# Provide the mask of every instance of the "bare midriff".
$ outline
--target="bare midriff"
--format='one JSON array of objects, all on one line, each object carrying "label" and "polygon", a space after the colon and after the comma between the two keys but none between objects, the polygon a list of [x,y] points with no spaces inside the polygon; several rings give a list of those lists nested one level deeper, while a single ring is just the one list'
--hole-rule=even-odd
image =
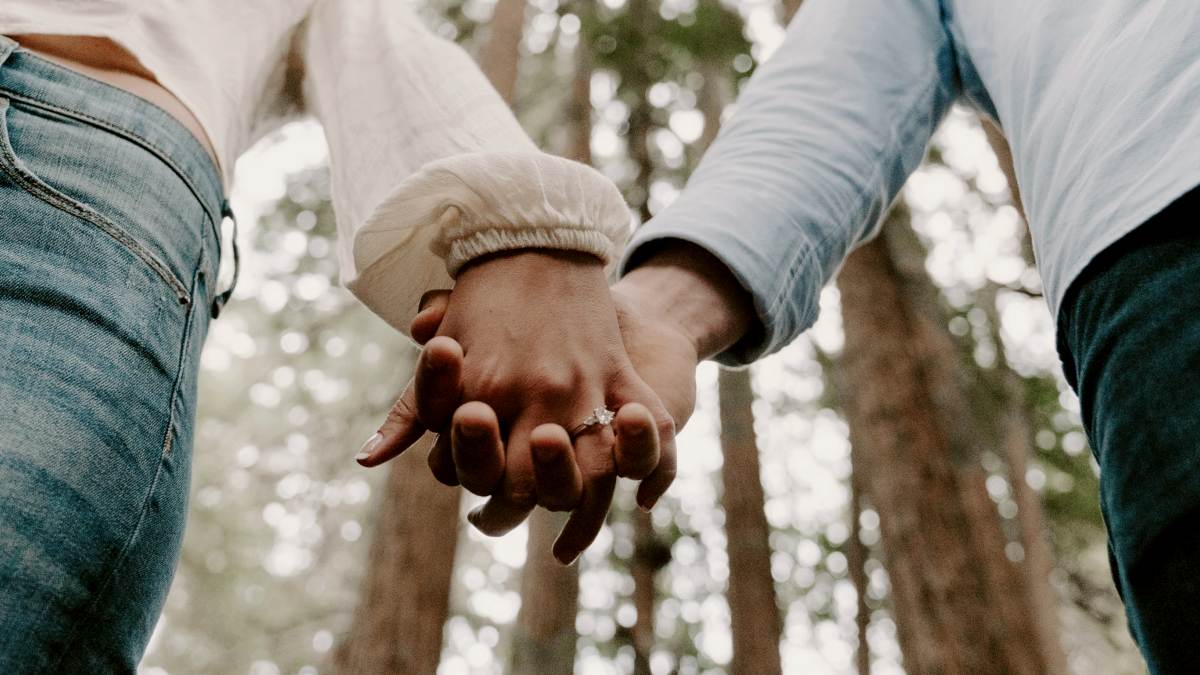
[{"label": "bare midriff", "polygon": [[130,52],[111,40],[97,37],[27,34],[10,36],[24,48],[44,58],[135,95],[159,107],[171,115],[190,131],[205,149],[215,165],[219,165],[215,152],[201,124],[187,106],[161,84]]}]

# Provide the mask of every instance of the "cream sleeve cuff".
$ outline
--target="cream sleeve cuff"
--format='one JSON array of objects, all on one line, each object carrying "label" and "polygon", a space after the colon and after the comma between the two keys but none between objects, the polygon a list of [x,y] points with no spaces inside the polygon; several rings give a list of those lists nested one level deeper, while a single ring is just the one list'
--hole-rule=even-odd
[{"label": "cream sleeve cuff", "polygon": [[371,211],[363,224],[354,231],[349,259],[342,259],[343,281],[356,297],[396,329],[406,333],[425,290],[449,287],[462,266],[477,257],[506,250],[537,248],[579,251],[594,255],[610,270],[619,259],[631,227],[630,214],[618,190],[607,178],[584,164],[534,151],[506,151],[460,154],[433,161],[399,184]]}]

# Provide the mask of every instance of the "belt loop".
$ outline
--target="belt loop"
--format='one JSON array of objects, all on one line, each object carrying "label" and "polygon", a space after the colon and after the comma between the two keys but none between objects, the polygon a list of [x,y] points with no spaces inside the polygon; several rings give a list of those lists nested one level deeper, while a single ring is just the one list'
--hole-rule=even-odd
[{"label": "belt loop", "polygon": [[3,35],[0,35],[0,65],[3,65],[10,55],[19,48],[19,44],[13,39]]},{"label": "belt loop", "polygon": [[[233,256],[233,277],[228,288],[217,295],[211,306],[211,316],[214,320],[218,318],[224,306],[230,298],[236,287],[240,271],[240,253],[238,245],[238,223],[227,199],[223,200],[221,208],[222,226],[226,218],[232,221],[232,236],[231,240]],[[219,227],[218,231],[223,235],[223,227]],[[218,240],[219,250],[223,248]]]}]

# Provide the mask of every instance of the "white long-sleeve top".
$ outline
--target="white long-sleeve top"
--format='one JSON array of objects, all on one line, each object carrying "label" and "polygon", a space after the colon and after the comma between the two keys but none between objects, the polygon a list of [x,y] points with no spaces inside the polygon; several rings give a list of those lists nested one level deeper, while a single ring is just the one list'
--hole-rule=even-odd
[{"label": "white long-sleeve top", "polygon": [[469,57],[457,46],[430,33],[405,2],[392,0],[145,0],[5,0],[0,5],[0,34],[47,34],[107,37],[122,46],[192,111],[210,138],[228,186],[235,159],[260,137],[286,119],[310,112],[322,122],[329,145],[342,281],[360,300],[394,327],[405,332],[424,290],[450,287],[459,268],[474,257],[498,251],[532,247],[575,250],[594,254],[607,264],[616,262],[630,225],[630,215],[615,185],[588,166],[540,152]]}]

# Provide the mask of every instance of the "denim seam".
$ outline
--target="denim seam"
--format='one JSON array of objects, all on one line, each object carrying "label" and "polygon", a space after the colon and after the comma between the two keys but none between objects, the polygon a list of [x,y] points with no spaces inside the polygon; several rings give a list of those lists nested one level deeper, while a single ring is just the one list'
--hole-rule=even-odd
[{"label": "denim seam", "polygon": [[188,304],[192,301],[186,287],[169,269],[130,235],[108,218],[98,212],[63,195],[25,168],[12,147],[7,135],[7,103],[0,102],[0,135],[0,156],[4,161],[0,163],[0,169],[17,182],[29,193],[48,204],[99,228],[152,268],[175,293],[181,304]]},{"label": "denim seam", "polygon": [[186,185],[201,205],[211,226],[218,235],[217,224],[221,219],[209,208],[189,174],[180,167],[170,155],[155,144],[142,136],[80,111],[67,109],[39,98],[0,87],[0,93],[12,99],[57,113],[62,116],[96,126],[137,144],[153,154],[161,161],[168,165]]},{"label": "denim seam", "polygon": [[[67,646],[54,662],[54,666],[60,664],[70,651],[70,646],[87,618],[94,614],[97,605],[110,587],[120,568],[141,531],[160,481],[164,465],[171,455],[173,434],[172,432],[176,422],[175,405],[183,379],[184,364],[191,342],[192,330],[198,306],[194,302],[189,306],[184,324],[176,373],[169,402],[167,423],[156,470],[147,491],[135,525],[112,564],[108,575],[100,585],[86,610],[70,629],[64,642]],[[201,270],[197,269],[193,276],[193,291]]]}]

